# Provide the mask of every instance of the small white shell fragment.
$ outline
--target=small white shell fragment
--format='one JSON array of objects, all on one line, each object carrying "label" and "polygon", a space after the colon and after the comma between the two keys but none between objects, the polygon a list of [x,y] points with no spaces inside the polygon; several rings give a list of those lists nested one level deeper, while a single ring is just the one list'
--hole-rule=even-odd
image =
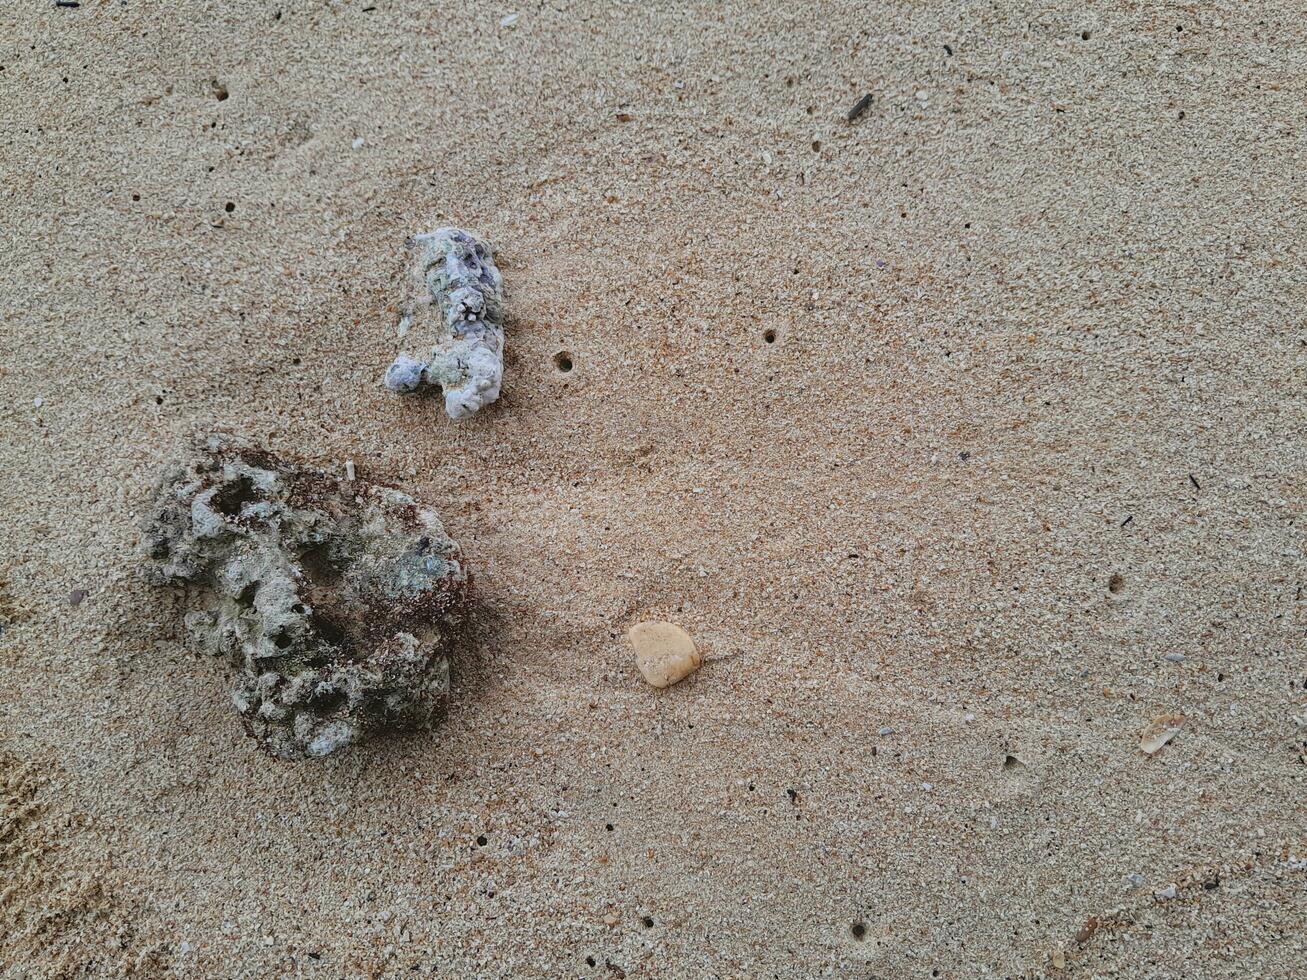
[{"label": "small white shell fragment", "polygon": [[689,636],[680,626],[664,621],[648,621],[634,624],[627,633],[634,650],[637,668],[646,682],[657,688],[665,688],[683,679],[701,666],[702,656]]},{"label": "small white shell fragment", "polygon": [[1153,719],[1141,734],[1139,747],[1144,753],[1151,755],[1157,752],[1173,738],[1179,731],[1185,720],[1184,715],[1172,714],[1158,716]]},{"label": "small white shell fragment", "polygon": [[1166,900],[1175,898],[1178,890],[1177,886],[1174,882],[1161,889],[1155,891],[1155,897],[1160,900]]}]

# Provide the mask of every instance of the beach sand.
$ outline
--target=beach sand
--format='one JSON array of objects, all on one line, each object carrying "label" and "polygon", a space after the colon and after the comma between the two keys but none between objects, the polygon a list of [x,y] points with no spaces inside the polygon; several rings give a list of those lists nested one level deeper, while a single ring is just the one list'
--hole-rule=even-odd
[{"label": "beach sand", "polygon": [[[149,2],[82,0],[80,7],[9,3],[0,45],[0,962],[4,977],[1292,977],[1307,963],[1307,514],[1307,274],[1303,273],[1307,78],[1300,4],[702,3]],[[186,648],[182,597],[139,580],[138,528],[156,475],[197,433],[221,429],[312,465],[393,483],[438,509],[476,577],[476,604],[441,724],[303,763],[271,759],[245,734],[229,702],[226,667]],[[385,391],[410,236],[446,224],[475,228],[495,244],[510,311],[504,398],[466,423]],[[702,670],[661,692],[640,680],[624,633],[650,617],[681,624],[706,654]],[[1183,715],[1179,734],[1151,757],[1138,744],[1151,719]]]}]

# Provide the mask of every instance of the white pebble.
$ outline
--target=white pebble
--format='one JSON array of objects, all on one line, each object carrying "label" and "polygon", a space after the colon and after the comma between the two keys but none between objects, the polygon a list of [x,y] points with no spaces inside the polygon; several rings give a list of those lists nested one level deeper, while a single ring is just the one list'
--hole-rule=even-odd
[{"label": "white pebble", "polygon": [[352,148],[355,150],[361,149],[365,145],[365,141],[363,137],[356,137],[352,142]]}]

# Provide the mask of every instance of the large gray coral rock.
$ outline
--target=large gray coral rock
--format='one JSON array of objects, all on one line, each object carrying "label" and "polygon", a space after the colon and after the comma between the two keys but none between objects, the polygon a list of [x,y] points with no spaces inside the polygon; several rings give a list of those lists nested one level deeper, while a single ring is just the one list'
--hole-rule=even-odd
[{"label": "large gray coral rock", "polygon": [[470,584],[456,544],[447,536],[436,514],[395,489],[361,480],[343,482],[322,471],[293,467],[262,451],[239,449],[212,438],[189,465],[170,471],[161,483],[144,530],[148,577],[159,584],[186,585],[193,610],[185,617],[189,633],[202,650],[224,657],[235,670],[232,700],[251,732],[279,757],[324,756],[378,727],[419,725],[431,718],[449,689],[448,647]]}]

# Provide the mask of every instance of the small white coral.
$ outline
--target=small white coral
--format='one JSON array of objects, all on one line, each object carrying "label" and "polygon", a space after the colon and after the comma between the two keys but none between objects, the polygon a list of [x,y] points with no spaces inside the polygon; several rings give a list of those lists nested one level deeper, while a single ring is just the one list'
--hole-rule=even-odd
[{"label": "small white coral", "polygon": [[[502,279],[488,244],[471,232],[456,228],[443,228],[413,239],[420,249],[417,272],[429,296],[428,305],[435,305],[440,313],[437,342],[426,362],[402,352],[386,371],[382,384],[395,393],[410,394],[434,385],[442,390],[447,414],[454,419],[467,418],[499,398],[502,382],[504,341]],[[415,311],[406,311],[403,322],[411,322]]]}]

